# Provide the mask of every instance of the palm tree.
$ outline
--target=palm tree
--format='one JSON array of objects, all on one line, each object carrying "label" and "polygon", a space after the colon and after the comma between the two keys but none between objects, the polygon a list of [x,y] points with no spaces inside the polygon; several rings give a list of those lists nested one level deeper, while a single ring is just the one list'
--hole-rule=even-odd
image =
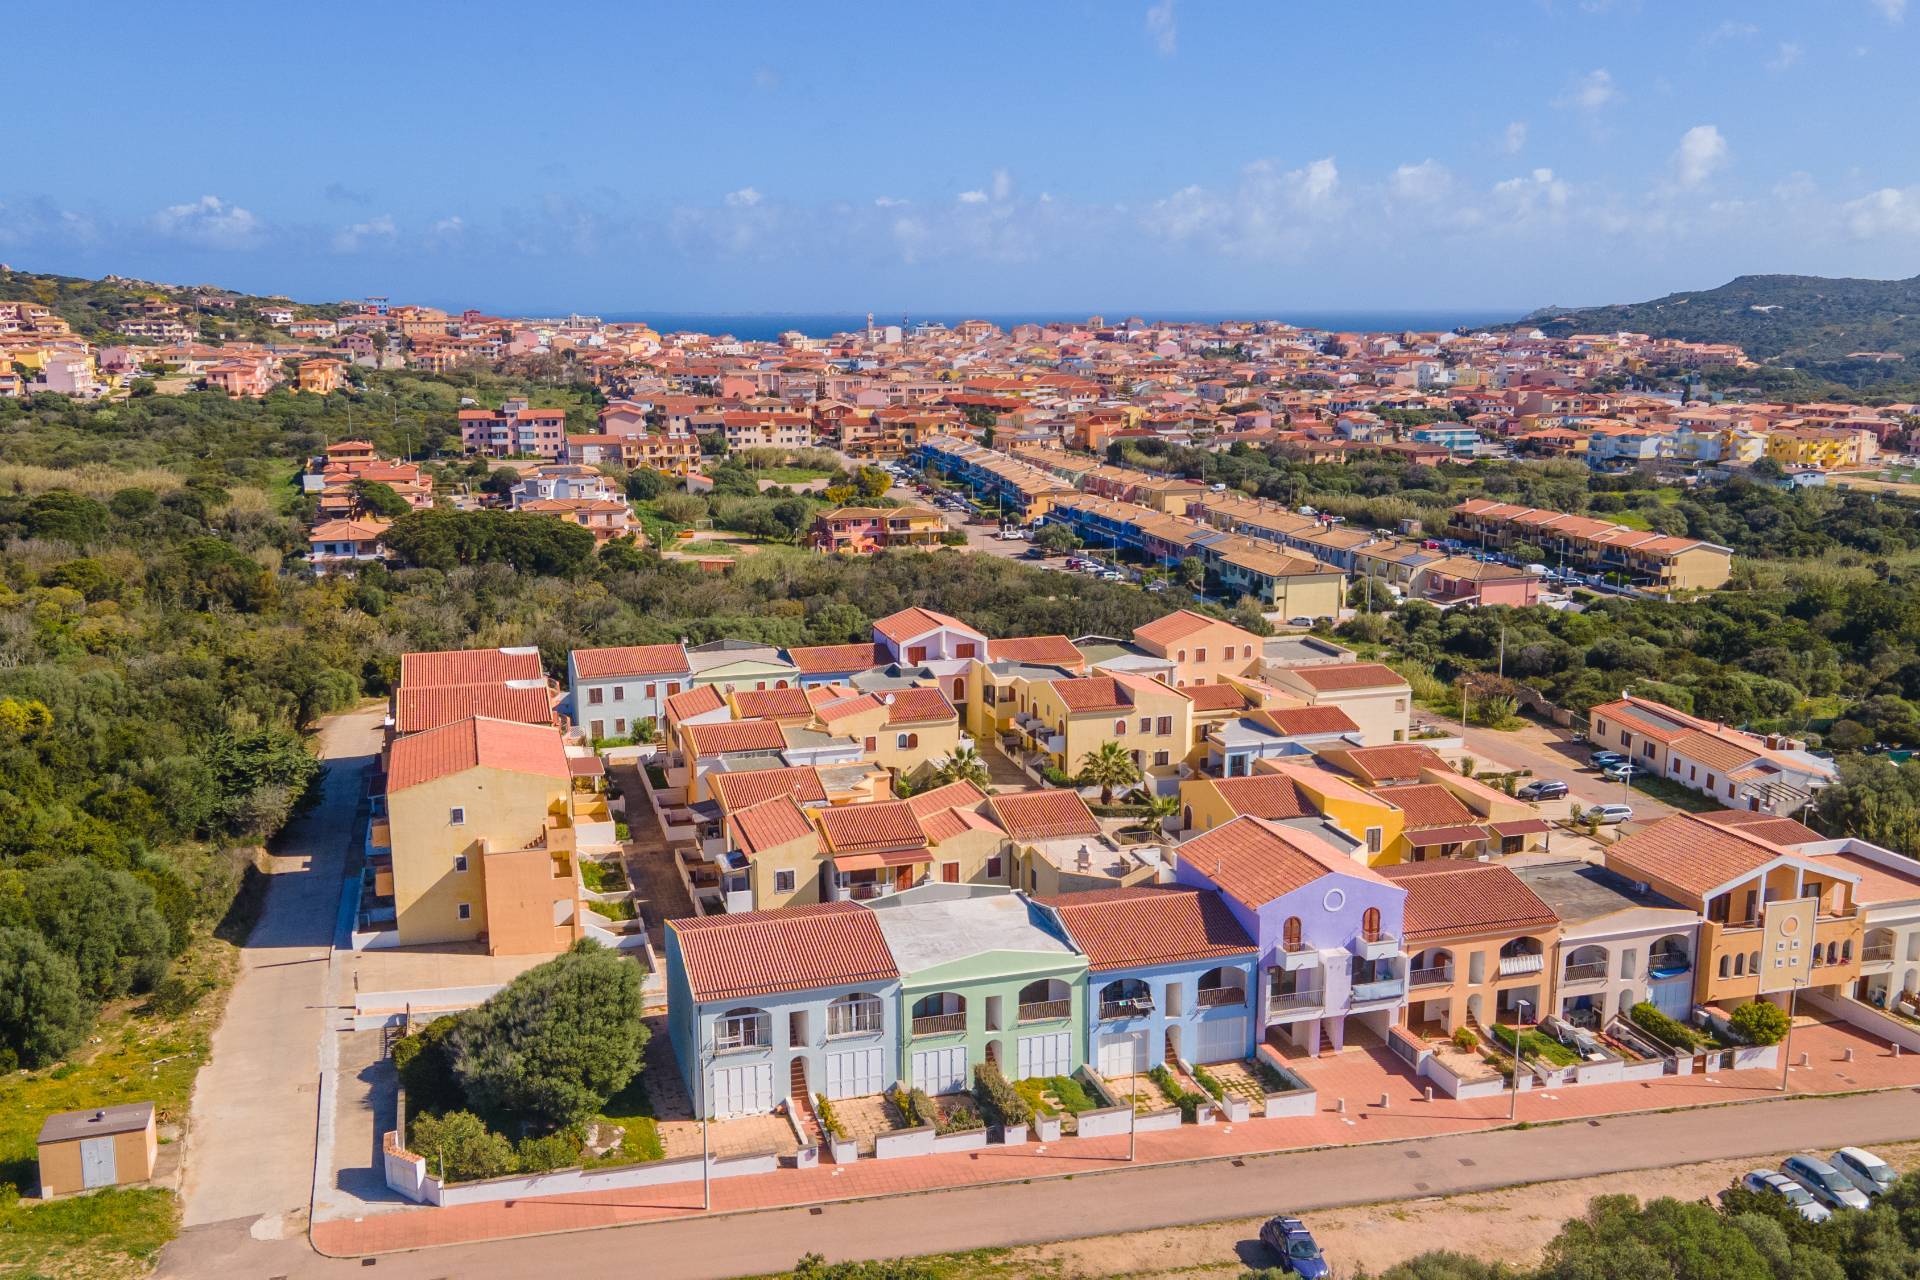
[{"label": "palm tree", "polygon": [[1116,741],[1106,741],[1096,750],[1083,755],[1079,780],[1082,785],[1098,785],[1101,789],[1101,803],[1110,806],[1115,789],[1141,781],[1141,772],[1124,747]]},{"label": "palm tree", "polygon": [[961,781],[970,782],[984,791],[990,783],[990,768],[973,747],[960,747],[933,773],[936,784],[945,785]]}]

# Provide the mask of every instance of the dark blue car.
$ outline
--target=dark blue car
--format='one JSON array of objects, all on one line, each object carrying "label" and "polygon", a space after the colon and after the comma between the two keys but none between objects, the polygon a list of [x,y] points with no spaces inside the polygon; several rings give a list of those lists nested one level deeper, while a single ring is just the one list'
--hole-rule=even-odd
[{"label": "dark blue car", "polygon": [[1260,1241],[1278,1257],[1284,1270],[1308,1280],[1323,1280],[1331,1275],[1330,1268],[1311,1234],[1301,1221],[1295,1218],[1280,1216],[1269,1219],[1260,1230]]}]

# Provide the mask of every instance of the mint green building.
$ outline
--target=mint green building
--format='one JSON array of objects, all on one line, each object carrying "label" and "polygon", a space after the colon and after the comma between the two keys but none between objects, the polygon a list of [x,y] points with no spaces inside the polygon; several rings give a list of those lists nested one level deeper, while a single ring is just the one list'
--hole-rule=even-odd
[{"label": "mint green building", "polygon": [[996,886],[934,883],[869,902],[899,969],[900,1080],[930,1094],[955,1093],[971,1087],[973,1066],[995,1062],[1009,1079],[1070,1074],[1086,1061],[1084,1001],[1088,960],[1068,942],[1051,916],[1021,894]]}]

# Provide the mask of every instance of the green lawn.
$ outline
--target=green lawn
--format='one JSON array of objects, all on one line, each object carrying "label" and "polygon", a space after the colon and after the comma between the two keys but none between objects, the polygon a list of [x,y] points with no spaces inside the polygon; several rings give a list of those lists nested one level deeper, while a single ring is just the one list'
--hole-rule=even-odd
[{"label": "green lawn", "polygon": [[[92,1036],[99,1041],[57,1067],[0,1076],[0,1188],[10,1185],[31,1196],[37,1189],[35,1142],[42,1121],[50,1113],[140,1101],[154,1101],[162,1125],[178,1122],[187,1113],[194,1077],[209,1055],[210,1039],[235,971],[237,954],[233,945],[204,934],[177,963],[174,971],[203,993],[191,1009],[171,1017],[143,1011],[139,1002],[124,1002],[104,1013]],[[170,1191],[147,1188],[124,1190],[39,1204],[12,1204],[0,1189],[0,1276],[116,1277],[144,1275],[156,1253],[177,1231],[179,1207]]]},{"label": "green lawn", "polygon": [[1719,810],[1724,807],[1711,798],[1667,778],[1655,775],[1638,775],[1632,781],[1633,789],[1674,808],[1687,812],[1707,812]]},{"label": "green lawn", "polygon": [[625,1132],[621,1144],[592,1164],[615,1165],[659,1160],[664,1157],[664,1148],[659,1135],[653,1108],[643,1082],[643,1072],[637,1072],[626,1087],[609,1099],[596,1122],[621,1125]]}]

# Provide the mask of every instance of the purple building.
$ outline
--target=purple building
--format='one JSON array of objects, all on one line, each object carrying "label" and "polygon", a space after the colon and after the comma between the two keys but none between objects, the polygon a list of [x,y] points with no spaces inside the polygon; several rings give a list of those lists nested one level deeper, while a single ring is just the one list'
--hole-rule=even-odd
[{"label": "purple building", "polygon": [[1347,1042],[1350,1019],[1382,1043],[1406,998],[1406,959],[1401,950],[1405,891],[1311,832],[1244,815],[1179,845],[1176,878],[1182,884],[1216,888],[1257,947],[1257,991],[1254,1007],[1270,1044],[1317,1056],[1324,1041],[1337,1051]]}]

